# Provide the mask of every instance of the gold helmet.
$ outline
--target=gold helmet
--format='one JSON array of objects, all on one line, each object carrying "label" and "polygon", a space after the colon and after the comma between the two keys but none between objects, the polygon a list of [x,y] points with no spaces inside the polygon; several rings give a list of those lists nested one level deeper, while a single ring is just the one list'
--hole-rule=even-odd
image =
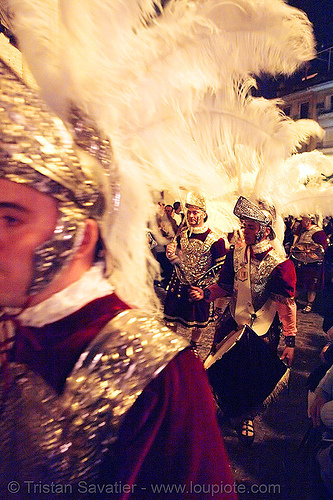
[{"label": "gold helmet", "polygon": [[191,206],[198,208],[206,212],[206,202],[204,197],[202,194],[194,192],[188,192],[185,205],[187,209],[190,205]]},{"label": "gold helmet", "polygon": [[[47,286],[68,263],[81,241],[87,217],[95,219],[99,225],[102,241],[103,239],[103,217],[108,208],[102,182],[100,185],[83,164],[74,150],[73,138],[60,119],[53,114],[31,89],[22,82],[5,63],[0,60],[0,74],[1,90],[0,97],[1,117],[0,140],[0,178],[28,186],[52,197],[57,200],[58,216],[56,227],[51,238],[35,250],[33,278],[28,291],[29,295],[37,293]],[[86,151],[93,149],[98,152],[100,162],[111,156],[111,147],[84,125],[82,117],[73,109],[72,121],[79,146],[85,146]]]},{"label": "gold helmet", "polygon": [[[234,208],[233,212],[240,220],[245,219],[252,220],[259,223],[261,227],[265,228],[266,227],[270,227],[270,233],[269,238],[272,240],[276,238],[275,232],[273,228],[273,217],[271,211],[264,208],[261,208],[246,198],[242,196],[240,196],[237,201]],[[265,206],[261,201],[261,207]]]}]

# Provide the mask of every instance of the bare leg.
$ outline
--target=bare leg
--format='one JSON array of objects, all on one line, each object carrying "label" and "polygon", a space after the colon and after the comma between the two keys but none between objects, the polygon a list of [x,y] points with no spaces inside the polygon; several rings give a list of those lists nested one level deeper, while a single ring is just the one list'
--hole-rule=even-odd
[{"label": "bare leg", "polygon": [[307,296],[307,303],[305,307],[302,311],[304,313],[308,313],[312,311],[313,302],[314,302],[316,296],[316,292],[314,291],[308,291]]},{"label": "bare leg", "polygon": [[202,330],[204,329],[194,328],[192,329],[191,342],[197,343],[198,342],[199,342],[202,335]]}]

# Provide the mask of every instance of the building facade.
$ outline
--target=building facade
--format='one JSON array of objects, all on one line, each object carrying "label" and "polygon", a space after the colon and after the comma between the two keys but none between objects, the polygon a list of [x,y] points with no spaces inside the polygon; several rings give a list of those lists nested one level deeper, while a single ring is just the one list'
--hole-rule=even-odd
[{"label": "building facade", "polygon": [[[311,66],[304,71],[303,75],[296,84],[287,86],[280,88],[278,95],[282,102],[281,106],[285,114],[296,120],[304,118],[308,118],[317,121],[324,130],[325,134],[322,142],[317,143],[314,139],[302,149],[302,152],[316,149],[329,156],[333,156],[333,46],[318,54],[317,58]],[[288,93],[288,86],[290,90]]]}]

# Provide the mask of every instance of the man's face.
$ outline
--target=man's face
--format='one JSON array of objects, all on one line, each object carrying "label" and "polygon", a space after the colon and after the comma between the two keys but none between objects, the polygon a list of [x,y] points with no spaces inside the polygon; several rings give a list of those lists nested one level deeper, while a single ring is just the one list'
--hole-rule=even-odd
[{"label": "man's face", "polygon": [[205,224],[204,223],[205,212],[197,207],[189,206],[187,209],[187,218],[188,222],[191,227],[201,227]]},{"label": "man's face", "polygon": [[21,307],[25,305],[28,297],[27,291],[33,277],[33,256],[36,248],[50,238],[54,231],[57,219],[57,212],[56,201],[50,196],[41,193],[29,187],[6,180],[0,178],[0,306]]},{"label": "man's face", "polygon": [[[260,230],[260,225],[259,223],[252,220],[248,220],[244,219],[243,221],[242,219],[242,226],[244,237],[244,238],[246,245],[253,245],[258,242],[257,240],[257,236]],[[265,238],[262,238],[258,241],[260,241]]]},{"label": "man's face", "polygon": [[302,217],[301,223],[303,227],[303,228],[307,229],[311,227],[312,223],[311,219],[307,217]]},{"label": "man's face", "polygon": [[172,218],[173,214],[173,208],[170,206],[166,206],[165,208],[165,212],[168,218]]}]

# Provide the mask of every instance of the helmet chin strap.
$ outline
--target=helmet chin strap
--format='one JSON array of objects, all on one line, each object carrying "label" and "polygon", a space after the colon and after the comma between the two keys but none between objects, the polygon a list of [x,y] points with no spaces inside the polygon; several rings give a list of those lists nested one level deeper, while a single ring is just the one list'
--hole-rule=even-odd
[{"label": "helmet chin strap", "polygon": [[28,296],[32,297],[41,292],[64,272],[72,260],[77,250],[80,246],[83,240],[86,225],[86,221],[75,214],[69,215],[66,209],[63,214],[59,209],[60,214],[55,229],[51,238],[35,249],[33,264],[33,276],[27,292]]},{"label": "helmet chin strap", "polygon": [[264,239],[265,239],[265,233],[267,226],[263,225],[260,224],[258,233],[256,234],[255,239],[255,244],[259,243],[260,242]]},{"label": "helmet chin strap", "polygon": [[[26,299],[23,305],[19,307],[9,308],[11,317],[19,315],[30,306],[35,296],[42,292],[64,273],[72,260],[77,250],[80,246],[83,240],[85,231],[86,223],[84,221],[77,224],[77,228],[72,240],[72,245],[71,249],[66,251],[66,255],[61,259],[58,252],[59,248],[62,248],[54,244],[55,240],[55,235],[59,235],[59,224],[57,223],[55,230],[51,238],[42,245],[36,248],[34,257],[33,270],[33,274],[29,285],[28,285],[25,293]],[[41,271],[46,265],[47,269],[47,276],[42,279],[36,271],[36,267]],[[44,249],[48,249],[46,253],[41,252],[42,256],[38,256],[37,253]],[[59,258],[61,260],[61,264],[59,266]]]}]

